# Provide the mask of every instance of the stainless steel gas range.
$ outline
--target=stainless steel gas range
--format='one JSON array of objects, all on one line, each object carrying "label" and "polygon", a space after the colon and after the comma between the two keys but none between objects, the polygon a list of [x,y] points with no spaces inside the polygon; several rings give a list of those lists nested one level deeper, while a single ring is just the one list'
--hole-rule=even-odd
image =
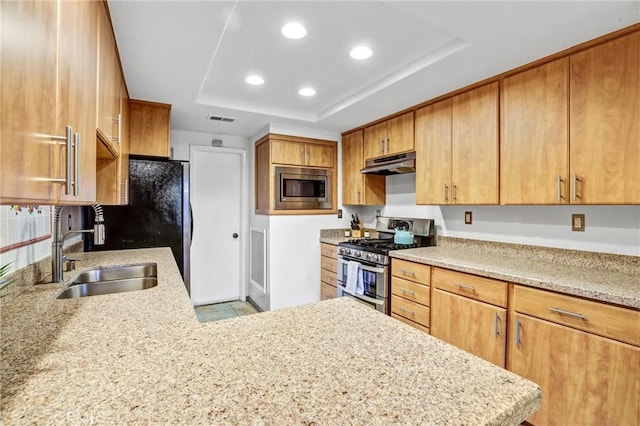
[{"label": "stainless steel gas range", "polygon": [[[338,278],[337,297],[350,297],[388,315],[390,314],[390,259],[388,255],[390,251],[435,245],[435,229],[433,219],[396,218],[384,217],[378,217],[376,227],[380,237],[373,239],[355,239],[344,242],[338,244]],[[393,241],[397,231],[401,229],[405,237],[407,231],[413,234],[413,242],[409,244],[398,244]]]}]

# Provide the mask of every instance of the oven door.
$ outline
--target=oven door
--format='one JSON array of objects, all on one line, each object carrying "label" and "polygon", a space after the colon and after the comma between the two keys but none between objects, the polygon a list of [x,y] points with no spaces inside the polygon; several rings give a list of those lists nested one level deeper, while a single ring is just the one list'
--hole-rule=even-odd
[{"label": "oven door", "polygon": [[358,261],[363,272],[363,283],[365,290],[365,294],[354,294],[347,291],[346,287],[348,260],[338,256],[337,264],[338,268],[337,297],[350,297],[356,300],[380,311],[388,314],[388,285],[387,268],[372,263],[366,262]]}]

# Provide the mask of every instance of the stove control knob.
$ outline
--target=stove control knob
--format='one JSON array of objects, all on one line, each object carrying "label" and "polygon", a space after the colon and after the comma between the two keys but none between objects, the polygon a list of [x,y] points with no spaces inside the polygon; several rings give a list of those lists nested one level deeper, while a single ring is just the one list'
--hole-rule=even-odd
[{"label": "stove control knob", "polygon": [[350,249],[346,249],[345,252],[345,254],[350,255],[351,255],[351,251]]},{"label": "stove control knob", "polygon": [[339,254],[344,254],[344,250],[343,248],[339,248],[338,251]]},{"label": "stove control knob", "polygon": [[367,260],[371,260],[373,256],[371,254],[367,253],[366,256]]},{"label": "stove control knob", "polygon": [[374,255],[376,254],[372,255],[371,256],[371,260],[374,261],[378,261],[378,255]]},{"label": "stove control knob", "polygon": [[356,251],[354,254],[354,256],[360,258],[362,255],[363,254],[359,251]]}]

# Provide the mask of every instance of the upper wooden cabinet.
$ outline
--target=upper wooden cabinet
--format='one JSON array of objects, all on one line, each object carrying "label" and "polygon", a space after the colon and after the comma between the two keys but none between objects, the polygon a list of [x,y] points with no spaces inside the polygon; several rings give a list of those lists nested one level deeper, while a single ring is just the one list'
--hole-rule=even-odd
[{"label": "upper wooden cabinet", "polygon": [[301,140],[298,138],[284,139],[270,139],[271,151],[271,159],[272,163],[301,166],[329,168],[333,168],[335,164],[335,146],[331,145],[313,143],[313,142]]},{"label": "upper wooden cabinet", "polygon": [[118,189],[119,193],[118,198],[120,205],[127,205],[129,201],[128,191],[129,189],[129,162],[130,140],[129,130],[130,124],[130,117],[129,98],[125,82],[123,79],[121,87],[121,123],[122,127],[118,175]]},{"label": "upper wooden cabinet", "polygon": [[498,204],[498,82],[472,90],[416,111],[416,152],[417,156],[416,197],[417,204]]},{"label": "upper wooden cabinet", "polygon": [[367,159],[395,154],[414,150],[414,113],[412,111],[368,127],[364,129],[364,158]]},{"label": "upper wooden cabinet", "polygon": [[129,150],[131,155],[151,156],[158,157],[169,158],[171,144],[170,140],[171,130],[170,124],[171,106],[172,105],[131,99],[129,101]]},{"label": "upper wooden cabinet", "polygon": [[121,132],[120,113],[120,82],[122,78],[115,40],[107,7],[105,6],[101,8],[99,19],[99,42],[98,93],[98,108],[95,126],[99,137],[109,150],[113,151],[114,155],[118,156],[120,143],[119,138]]},{"label": "upper wooden cabinet", "polygon": [[572,203],[597,204],[625,204],[640,203],[640,30],[570,56],[570,182]]},{"label": "upper wooden cabinet", "polygon": [[[255,210],[256,214],[281,215],[326,214],[334,214],[337,210],[337,174],[336,169],[337,159],[337,143],[333,141],[291,136],[276,134],[268,134],[256,141],[255,148]],[[291,166],[331,170],[330,188],[331,208],[310,210],[294,209],[276,209],[275,197],[280,183],[275,176],[275,166]]]},{"label": "upper wooden cabinet", "polygon": [[565,57],[507,78],[503,82],[501,94],[500,125],[501,138],[500,143],[500,203],[505,204],[566,204],[569,200],[569,181],[568,164],[569,142],[569,98],[569,59]]},{"label": "upper wooden cabinet", "polygon": [[342,205],[385,205],[386,183],[384,176],[367,175],[363,175],[360,171],[365,164],[363,153],[363,130],[359,130],[343,136],[342,141]]},{"label": "upper wooden cabinet", "polygon": [[87,204],[95,201],[95,128],[97,60],[97,14],[102,4],[94,2],[50,2],[23,1],[2,3],[2,125],[0,202],[5,204],[33,202],[57,204]]}]

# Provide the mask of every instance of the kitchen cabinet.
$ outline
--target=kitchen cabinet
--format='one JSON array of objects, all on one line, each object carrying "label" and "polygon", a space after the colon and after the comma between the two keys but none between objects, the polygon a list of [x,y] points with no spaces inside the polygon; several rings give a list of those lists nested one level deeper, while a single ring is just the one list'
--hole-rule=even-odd
[{"label": "kitchen cabinet", "polygon": [[527,420],[534,425],[571,424],[638,424],[640,409],[640,346],[640,312],[629,309],[512,284],[512,311],[510,315],[510,336],[508,369],[539,384],[543,391],[543,407]]},{"label": "kitchen cabinet", "polygon": [[359,171],[364,167],[365,163],[363,152],[364,148],[363,143],[364,143],[363,130],[360,130],[344,135],[342,139],[342,205],[384,205],[386,193],[386,181],[384,176],[372,175],[364,175]]},{"label": "kitchen cabinet", "polygon": [[567,204],[569,200],[569,175],[568,166],[569,144],[569,58],[565,57],[517,74],[504,79],[501,92],[500,123],[500,203],[505,204]]},{"label": "kitchen cabinet", "polygon": [[324,300],[334,298],[336,297],[337,289],[337,246],[326,243],[321,243],[321,284],[320,293],[321,295],[320,300]]},{"label": "kitchen cabinet", "polygon": [[[280,215],[328,214],[337,213],[337,142],[333,141],[274,134],[268,134],[257,140],[255,146],[255,206],[257,214]],[[281,165],[296,167],[304,167],[320,169],[330,171],[330,188],[331,208],[321,209],[275,209],[276,188],[275,167]]]},{"label": "kitchen cabinet", "polygon": [[570,56],[570,173],[571,203],[596,204],[640,204],[640,113],[640,30],[582,51]]},{"label": "kitchen cabinet", "polygon": [[99,56],[98,77],[98,105],[96,124],[99,139],[113,155],[115,159],[119,154],[119,138],[121,130],[120,113],[120,86],[121,75],[118,55],[107,4],[100,8],[99,21],[99,33],[98,52]]},{"label": "kitchen cabinet", "polygon": [[271,142],[271,153],[272,163],[298,166],[311,167],[334,168],[335,146],[301,141],[274,139]]},{"label": "kitchen cabinet", "polygon": [[129,102],[129,154],[134,155],[149,156],[166,158],[170,158],[170,136],[171,132],[170,123],[171,105],[167,104],[130,99]]},{"label": "kitchen cabinet", "polygon": [[87,204],[95,201],[95,117],[97,50],[97,15],[100,3],[88,2],[39,2],[26,1],[2,3],[2,141],[0,202],[5,203],[44,202],[54,204]]},{"label": "kitchen cabinet", "polygon": [[426,333],[429,333],[430,321],[430,289],[431,268],[430,266],[393,258],[391,268],[391,316]]},{"label": "kitchen cabinet", "polygon": [[130,125],[130,117],[129,98],[126,85],[123,78],[121,86],[121,111],[120,116],[122,124],[121,134],[120,155],[118,159],[118,189],[119,193],[118,198],[120,205],[127,205],[129,201],[129,163],[130,141],[129,129]]},{"label": "kitchen cabinet", "polygon": [[364,131],[364,154],[365,160],[372,158],[391,155],[414,150],[414,113],[411,111],[398,116],[365,128]]},{"label": "kitchen cabinet", "polygon": [[498,83],[496,82],[469,91],[420,109],[416,111],[416,153],[417,157],[416,178],[416,204],[497,204],[499,199],[498,186]]},{"label": "kitchen cabinet", "polygon": [[507,284],[504,282],[440,268],[434,267],[432,271],[432,313],[431,334],[436,337],[497,365],[505,368],[506,358]]}]

